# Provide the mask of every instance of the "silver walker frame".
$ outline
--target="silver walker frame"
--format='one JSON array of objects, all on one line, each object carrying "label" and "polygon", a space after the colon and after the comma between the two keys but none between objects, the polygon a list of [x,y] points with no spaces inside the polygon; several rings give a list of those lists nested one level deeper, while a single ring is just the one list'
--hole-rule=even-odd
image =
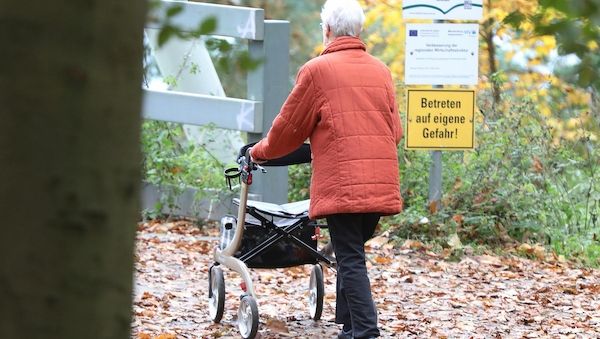
[{"label": "silver walker frame", "polygon": [[[220,322],[224,312],[225,287],[223,273],[219,265],[227,267],[240,275],[243,281],[242,288],[244,292],[241,296],[240,306],[238,310],[238,327],[243,338],[254,338],[258,332],[258,325],[259,321],[257,299],[251,275],[248,267],[244,261],[235,257],[235,255],[242,245],[248,209],[248,199],[249,187],[252,183],[252,171],[259,170],[266,174],[266,169],[250,160],[249,147],[245,149],[244,155],[238,158],[239,168],[230,168],[225,171],[225,176],[231,188],[231,180],[239,178],[241,187],[235,232],[233,237],[223,250],[218,245],[213,252],[215,264],[209,268],[209,312],[212,319],[215,323]],[[311,274],[309,285],[309,311],[313,320],[319,320],[322,313],[324,294],[324,282],[321,262],[329,267],[335,267],[335,261],[318,252],[302,241],[301,245],[308,248],[315,260]],[[296,238],[285,230],[287,237]],[[299,244],[297,237],[294,241]]]}]

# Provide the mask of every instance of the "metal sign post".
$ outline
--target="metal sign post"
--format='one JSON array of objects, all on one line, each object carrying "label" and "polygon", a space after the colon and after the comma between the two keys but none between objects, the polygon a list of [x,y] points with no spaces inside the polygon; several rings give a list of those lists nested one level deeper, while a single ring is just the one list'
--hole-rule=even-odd
[{"label": "metal sign post", "polygon": [[428,194],[429,210],[435,213],[441,207],[442,187],[442,161],[441,157],[442,155],[441,151],[437,150],[431,152],[431,162],[429,174],[429,190]]},{"label": "metal sign post", "polygon": [[[430,211],[436,212],[440,209],[441,205],[442,189],[442,155],[440,150],[436,150],[431,152],[431,162],[429,176],[428,206]],[[434,85],[433,88],[443,88],[443,85]],[[443,23],[443,20],[434,20],[434,23]]]}]

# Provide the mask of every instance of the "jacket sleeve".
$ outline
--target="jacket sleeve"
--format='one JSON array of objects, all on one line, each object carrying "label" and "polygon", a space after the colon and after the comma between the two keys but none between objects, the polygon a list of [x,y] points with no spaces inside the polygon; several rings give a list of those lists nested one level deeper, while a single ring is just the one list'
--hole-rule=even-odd
[{"label": "jacket sleeve", "polygon": [[318,120],[318,113],[317,109],[318,93],[310,69],[305,65],[300,70],[297,77],[296,82],[290,94],[283,105],[279,113],[274,120],[271,127],[266,136],[253,147],[251,152],[254,159],[259,160],[267,160],[279,158],[290,153],[299,147],[311,134]]},{"label": "jacket sleeve", "polygon": [[391,119],[393,132],[394,133],[395,141],[397,145],[399,144],[403,135],[403,130],[398,108],[398,105],[396,100],[395,89],[394,83],[390,72],[389,74],[388,84],[386,87],[388,91],[388,95],[390,103],[390,109],[392,113]]}]

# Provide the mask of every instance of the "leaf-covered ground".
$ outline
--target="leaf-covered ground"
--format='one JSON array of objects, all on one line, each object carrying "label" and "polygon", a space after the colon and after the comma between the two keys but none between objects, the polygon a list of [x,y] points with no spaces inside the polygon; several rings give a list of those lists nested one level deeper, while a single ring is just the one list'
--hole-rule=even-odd
[{"label": "leaf-covered ground", "polygon": [[[563,262],[538,262],[516,257],[466,256],[459,262],[448,262],[416,243],[407,242],[402,248],[393,248],[383,235],[373,239],[368,245],[369,273],[378,310],[381,333],[383,338],[600,338],[600,270],[577,269]],[[133,331],[132,337],[140,339],[207,338],[239,338],[235,318],[241,292],[239,276],[225,268],[226,299],[224,320],[219,324],[212,324],[207,312],[208,288],[207,272],[212,262],[212,249],[217,245],[217,231],[212,228],[201,230],[187,221],[167,223],[145,223],[139,225],[137,239]],[[310,266],[271,270],[252,270],[259,305],[260,321],[259,338],[334,338],[339,329],[333,321],[335,305],[335,271],[325,268],[325,303],[322,320],[317,322],[310,321],[307,306]]]}]

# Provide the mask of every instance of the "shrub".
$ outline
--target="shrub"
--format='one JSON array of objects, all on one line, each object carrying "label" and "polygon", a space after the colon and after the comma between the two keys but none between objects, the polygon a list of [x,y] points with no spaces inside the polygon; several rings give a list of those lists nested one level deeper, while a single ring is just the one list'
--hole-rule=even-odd
[{"label": "shrub", "polygon": [[171,209],[175,208],[175,198],[187,188],[198,188],[198,199],[205,197],[205,189],[214,189],[213,193],[225,190],[225,183],[223,175],[224,165],[209,152],[203,145],[186,142],[181,124],[153,121],[144,121],[142,128],[143,174],[144,181],[161,187],[164,193],[152,212],[146,211],[152,218],[160,213],[164,207]]},{"label": "shrub", "polygon": [[[405,199],[405,212],[386,220],[388,226],[393,227],[398,237],[415,237],[444,244],[446,239],[455,232],[464,240],[480,244],[499,245],[514,242],[535,242],[548,245],[557,253],[571,256],[586,255],[589,263],[598,264],[600,225],[598,218],[600,207],[599,161],[598,146],[589,133],[581,133],[574,139],[559,138],[557,143],[555,133],[531,102],[523,100],[512,106],[511,112],[491,120],[484,118],[477,128],[477,147],[471,152],[443,152],[444,195],[441,210],[431,216],[427,208],[429,157],[428,152],[416,151],[404,151],[400,159],[403,195]],[[431,220],[423,223],[425,215]]]}]

